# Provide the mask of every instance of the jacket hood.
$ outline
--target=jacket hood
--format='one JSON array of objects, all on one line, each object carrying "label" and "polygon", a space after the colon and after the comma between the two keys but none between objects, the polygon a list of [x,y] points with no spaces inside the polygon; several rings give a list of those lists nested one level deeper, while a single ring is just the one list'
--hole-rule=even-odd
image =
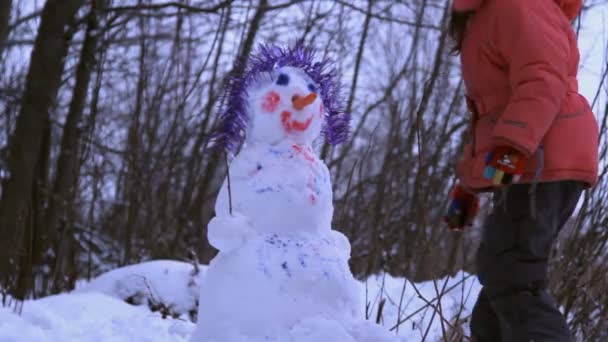
[{"label": "jacket hood", "polygon": [[[560,7],[568,19],[571,20],[575,19],[579,12],[583,4],[583,0],[554,0],[556,4]],[[480,7],[486,0],[454,0],[452,4],[452,9],[457,12],[474,11]],[[510,1],[508,0],[496,0],[499,1]],[[535,0],[529,0],[532,1],[537,1]]]}]

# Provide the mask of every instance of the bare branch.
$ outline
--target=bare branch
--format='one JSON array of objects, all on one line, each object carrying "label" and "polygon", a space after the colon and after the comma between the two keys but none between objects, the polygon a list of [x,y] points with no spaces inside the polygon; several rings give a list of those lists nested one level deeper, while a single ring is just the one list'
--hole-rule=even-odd
[{"label": "bare branch", "polygon": [[183,10],[187,12],[196,13],[218,14],[220,10],[232,4],[233,0],[226,0],[208,8],[189,5],[174,1],[158,4],[143,5],[125,6],[111,7],[104,10],[104,11],[109,12],[123,12],[154,11],[158,11],[170,8]]}]

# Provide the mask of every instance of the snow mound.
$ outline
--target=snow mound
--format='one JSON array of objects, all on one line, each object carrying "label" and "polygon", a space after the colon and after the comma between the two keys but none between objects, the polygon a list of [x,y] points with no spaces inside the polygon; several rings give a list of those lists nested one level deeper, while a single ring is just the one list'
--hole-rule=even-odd
[{"label": "snow mound", "polygon": [[199,279],[207,266],[200,265],[196,270],[192,264],[171,260],[155,260],[119,268],[103,274],[86,285],[77,290],[77,292],[100,292],[135,305],[146,305],[153,311],[159,311],[164,317],[171,316],[175,318],[182,317],[195,322],[198,307],[199,287]]},{"label": "snow mound", "polygon": [[183,320],[161,319],[160,314],[150,312],[147,308],[130,305],[121,300],[98,293],[72,293],[53,296],[34,301],[25,302],[21,317],[17,315],[7,308],[0,308],[0,342],[7,342],[110,342],[131,342],[135,341],[162,342],[170,341],[175,342],[186,341],[194,329],[194,324]]},{"label": "snow mound", "polygon": [[[108,272],[75,292],[25,302],[21,317],[8,308],[0,308],[0,342],[153,342],[186,342],[194,335],[195,324],[186,319],[163,318],[162,312],[151,312],[149,308],[143,305],[136,306],[126,303],[125,299],[138,293],[146,293],[148,286],[153,289],[156,300],[162,299],[176,308],[195,307],[198,300],[198,283],[190,284],[194,267],[188,263],[160,260],[129,266]],[[326,341],[347,342],[360,341],[379,342],[406,341],[410,342],[421,341],[428,328],[427,341],[440,341],[443,333],[439,316],[433,306],[437,306],[437,289],[442,295],[440,300],[442,315],[451,325],[460,329],[460,333],[468,336],[468,319],[480,288],[476,278],[465,273],[460,273],[456,276],[414,284],[405,279],[383,275],[370,276],[365,282],[358,282],[358,295],[370,320],[348,324],[344,324],[324,315],[313,315],[299,321],[282,335],[260,341],[291,342],[322,342]],[[249,336],[245,336],[230,326],[220,340],[205,340],[205,342],[259,342]],[[238,311],[242,305],[236,300],[232,312]],[[145,283],[128,280],[147,278]],[[379,317],[380,325],[373,323]],[[236,298],[240,296],[238,292],[232,294]],[[230,291],[240,291],[237,286]],[[206,273],[202,267],[200,276]],[[403,323],[396,327],[398,320]],[[445,330],[450,327],[444,323]]]}]

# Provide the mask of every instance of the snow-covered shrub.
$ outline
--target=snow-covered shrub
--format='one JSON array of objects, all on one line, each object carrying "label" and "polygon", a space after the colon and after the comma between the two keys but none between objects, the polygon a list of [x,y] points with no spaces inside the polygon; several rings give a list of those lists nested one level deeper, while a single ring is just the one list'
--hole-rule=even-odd
[{"label": "snow-covered shrub", "polygon": [[100,292],[122,300],[133,305],[146,305],[154,312],[159,312],[163,317],[184,318],[196,323],[197,316],[199,289],[199,278],[204,270],[203,266],[178,261],[166,260],[155,260],[116,269],[101,275],[76,291],[89,292]]}]

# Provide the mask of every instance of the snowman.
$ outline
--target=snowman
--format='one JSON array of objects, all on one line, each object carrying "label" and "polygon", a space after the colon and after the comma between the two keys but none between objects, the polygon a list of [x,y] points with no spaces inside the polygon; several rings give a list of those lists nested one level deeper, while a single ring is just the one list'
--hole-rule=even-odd
[{"label": "snowman", "polygon": [[243,77],[230,80],[227,87],[222,116],[222,129],[214,141],[229,152],[242,148],[229,164],[229,172],[216,201],[216,215],[208,224],[208,240],[219,252],[211,262],[202,282],[197,327],[192,337],[191,342],[291,341],[295,342],[332,341],[344,342],[367,341],[394,341],[395,336],[364,320],[360,285],[353,277],[349,269],[350,245],[346,237],[331,227],[333,211],[331,182],[328,169],[313,148],[313,144],[322,134],[330,143],[337,144],[346,138],[349,117],[344,113],[335,74],[327,60],[315,61],[314,52],[299,43],[293,48],[283,49],[276,46],[261,46],[258,52],[250,57]]}]

